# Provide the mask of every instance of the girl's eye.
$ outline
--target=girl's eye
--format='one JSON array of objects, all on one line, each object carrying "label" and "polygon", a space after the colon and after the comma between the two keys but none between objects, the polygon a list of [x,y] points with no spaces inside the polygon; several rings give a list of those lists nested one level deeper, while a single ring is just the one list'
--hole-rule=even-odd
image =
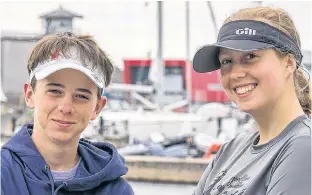
[{"label": "girl's eye", "polygon": [[220,61],[221,66],[222,65],[226,65],[231,63],[233,61],[229,59],[224,59]]},{"label": "girl's eye", "polygon": [[249,55],[248,53],[245,57],[245,59],[249,60],[255,58],[257,56],[255,54],[251,53]]}]

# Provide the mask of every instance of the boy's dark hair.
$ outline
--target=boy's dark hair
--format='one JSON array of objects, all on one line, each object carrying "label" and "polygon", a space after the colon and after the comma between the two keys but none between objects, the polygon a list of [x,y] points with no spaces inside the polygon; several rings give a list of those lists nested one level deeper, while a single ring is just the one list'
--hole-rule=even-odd
[{"label": "boy's dark hair", "polygon": [[[31,52],[27,65],[28,73],[35,69],[38,64],[50,60],[53,53],[57,53],[65,58],[70,58],[70,49],[73,48],[77,49],[78,53],[79,61],[81,61],[83,65],[87,64],[87,63],[92,65],[92,68],[99,68],[104,78],[105,86],[107,86],[110,84],[112,75],[114,68],[112,63],[108,57],[102,49],[101,49],[92,36],[88,35],[76,35],[70,32],[61,33],[48,35],[43,37],[35,46]],[[31,86],[35,89],[36,83],[35,77],[31,82]],[[103,90],[98,87],[98,98],[100,98],[102,94]]]}]

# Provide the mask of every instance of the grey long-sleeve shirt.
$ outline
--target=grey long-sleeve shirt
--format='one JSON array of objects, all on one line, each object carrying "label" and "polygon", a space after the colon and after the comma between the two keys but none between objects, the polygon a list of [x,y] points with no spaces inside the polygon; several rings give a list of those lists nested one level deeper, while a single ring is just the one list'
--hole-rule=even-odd
[{"label": "grey long-sleeve shirt", "polygon": [[223,145],[215,157],[204,172],[195,190],[194,195],[311,195],[311,121],[306,115],[302,115],[294,120],[275,138],[267,143],[259,145],[254,144],[259,137],[259,132],[245,134],[238,137]]}]

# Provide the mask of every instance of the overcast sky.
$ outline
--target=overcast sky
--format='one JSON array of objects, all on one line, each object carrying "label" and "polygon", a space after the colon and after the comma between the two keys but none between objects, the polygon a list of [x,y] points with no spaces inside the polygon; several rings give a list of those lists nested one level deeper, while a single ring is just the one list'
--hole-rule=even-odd
[{"label": "overcast sky", "polygon": [[[83,15],[84,19],[74,19],[74,28],[84,33],[89,33],[95,36],[96,39],[104,50],[108,53],[116,64],[120,67],[124,58],[142,58],[146,57],[149,50],[153,51],[151,56],[155,56],[157,39],[156,2],[152,1],[147,4],[143,1],[52,1],[43,0],[39,1],[0,1],[0,29],[3,31],[10,31],[28,33],[37,33],[44,32],[43,24],[39,16],[56,9],[61,5],[66,9],[79,14]],[[167,59],[182,59],[186,57],[185,2],[172,0],[163,2],[163,56]],[[207,3],[203,1],[190,1],[190,51],[192,57],[197,48],[204,44],[214,42],[216,37]],[[263,5],[270,5],[280,7],[285,9],[292,15],[301,36],[302,48],[312,50],[312,29],[311,25],[312,17],[312,2],[304,1],[281,1],[277,2],[271,1],[265,1]],[[213,1],[212,5],[214,9],[217,21],[218,29],[225,18],[238,9],[255,4],[255,2],[247,1]]]}]

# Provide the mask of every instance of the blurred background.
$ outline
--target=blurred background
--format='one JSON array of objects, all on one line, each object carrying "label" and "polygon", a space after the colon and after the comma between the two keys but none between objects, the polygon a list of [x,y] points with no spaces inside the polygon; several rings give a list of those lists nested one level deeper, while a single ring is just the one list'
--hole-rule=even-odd
[{"label": "blurred background", "polygon": [[68,31],[76,33],[93,35],[98,43],[114,63],[115,67],[111,85],[103,93],[108,99],[108,104],[97,119],[91,123],[81,136],[94,141],[107,141],[113,143],[126,158],[129,172],[125,178],[130,181],[137,195],[150,194],[191,194],[206,166],[222,144],[243,132],[256,131],[256,126],[252,118],[238,109],[227,97],[219,81],[219,72],[200,74],[192,70],[192,59],[197,49],[206,44],[210,44],[216,41],[217,33],[226,17],[242,8],[261,5],[266,5],[283,8],[293,17],[301,38],[304,65],[311,71],[312,29],[312,2],[303,1],[191,1],[79,1],[0,1],[0,57],[1,141],[2,146],[26,122],[32,122],[32,111],[25,107],[23,93],[23,84],[28,81],[27,62],[31,49],[42,36],[52,33]]}]

